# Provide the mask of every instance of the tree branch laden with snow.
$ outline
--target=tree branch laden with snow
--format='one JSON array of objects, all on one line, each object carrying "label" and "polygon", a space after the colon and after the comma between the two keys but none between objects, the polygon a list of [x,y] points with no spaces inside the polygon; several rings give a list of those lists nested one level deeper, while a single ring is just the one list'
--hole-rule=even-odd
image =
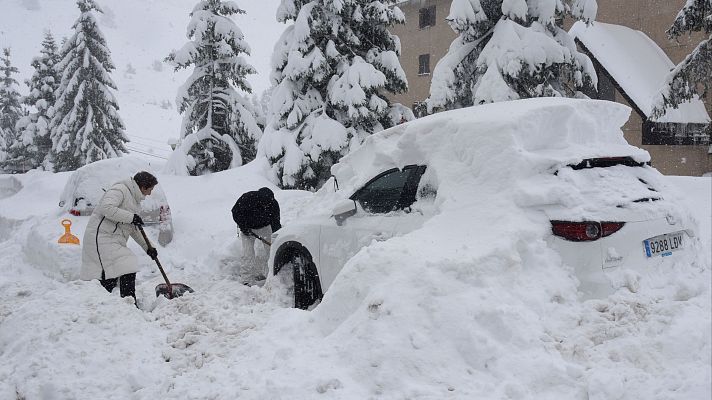
[{"label": "tree branch laden with snow", "polygon": [[17,80],[13,77],[20,71],[11,64],[11,52],[10,48],[4,48],[0,67],[0,171],[5,170],[16,170],[17,162],[13,149],[19,141],[17,125],[20,120],[24,117],[24,111],[21,105],[21,96],[19,92]]},{"label": "tree branch laden with snow", "polygon": [[103,12],[93,0],[78,0],[77,4],[81,12],[80,16],[73,25],[74,33],[64,44],[61,50],[61,60],[54,68],[62,73],[60,83],[55,93],[56,101],[48,113],[51,117],[49,128],[52,142],[51,159],[55,171],[64,171],[73,170],[92,162],[104,159],[118,157],[126,153],[125,143],[129,141],[124,131],[124,125],[118,113],[119,107],[111,91],[118,89],[109,75],[115,68],[105,39],[99,28],[94,12]]},{"label": "tree branch laden with snow", "polygon": [[676,108],[681,104],[696,98],[703,97],[708,93],[712,79],[712,0],[687,0],[686,3],[677,15],[675,20],[667,32],[670,39],[675,39],[686,33],[702,32],[709,34],[709,38],[703,40],[669,75],[654,102],[653,117],[658,118],[663,116],[667,108]]},{"label": "tree branch laden with snow", "polygon": [[282,0],[277,12],[277,20],[284,22],[294,21],[284,32],[275,47],[272,60],[273,71],[271,77],[273,84],[270,118],[260,146],[260,152],[270,160],[275,178],[283,188],[317,189],[330,175],[330,167],[352,148],[358,146],[367,136],[411,118],[413,114],[386,99],[385,93],[397,94],[407,90],[407,80],[399,61],[400,45],[399,39],[388,31],[389,27],[404,22],[404,15],[392,0],[375,1],[365,0]]},{"label": "tree branch laden with snow", "polygon": [[597,79],[592,63],[585,54],[579,53],[573,40],[561,26],[561,21],[567,17],[587,22],[594,21],[597,10],[596,0],[453,0],[447,20],[453,30],[459,35],[452,43],[447,54],[440,60],[434,69],[429,98],[424,102],[428,113],[474,105],[523,98],[556,96],[580,97],[582,88],[596,89]]},{"label": "tree branch laden with snow", "polygon": [[30,93],[23,98],[23,103],[30,109],[35,110],[23,117],[17,122],[18,134],[18,139],[9,150],[9,161],[17,165],[22,165],[25,170],[38,168],[51,169],[50,153],[52,146],[49,128],[50,121],[49,110],[55,103],[55,92],[59,85],[60,79],[55,66],[60,61],[57,47],[54,37],[50,32],[46,32],[42,45],[41,54],[33,59],[31,64],[35,71],[31,79],[26,81]]},{"label": "tree branch laden with snow", "polygon": [[189,40],[182,48],[171,53],[166,59],[176,70],[193,67],[193,72],[179,90],[176,99],[179,111],[184,115],[180,136],[181,144],[170,158],[167,170],[173,173],[197,175],[224,170],[238,166],[255,158],[257,142],[262,134],[253,105],[238,89],[248,95],[252,90],[246,79],[247,75],[257,73],[241,54],[250,54],[250,48],[244,38],[243,33],[230,17],[235,14],[245,14],[234,1],[204,0],[198,2],[191,13],[186,35]]}]

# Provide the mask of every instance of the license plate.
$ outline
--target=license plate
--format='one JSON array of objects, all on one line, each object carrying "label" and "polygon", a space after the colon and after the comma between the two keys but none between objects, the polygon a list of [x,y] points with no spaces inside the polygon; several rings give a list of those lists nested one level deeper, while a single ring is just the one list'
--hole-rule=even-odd
[{"label": "license plate", "polygon": [[650,238],[643,241],[645,249],[646,255],[648,257],[662,256],[663,257],[670,256],[674,251],[682,249],[684,246],[683,235],[684,237],[684,231],[680,231]]}]

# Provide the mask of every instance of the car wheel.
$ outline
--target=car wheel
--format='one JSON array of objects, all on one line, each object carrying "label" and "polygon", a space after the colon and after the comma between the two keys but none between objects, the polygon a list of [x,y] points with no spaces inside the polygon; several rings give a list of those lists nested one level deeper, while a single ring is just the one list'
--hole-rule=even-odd
[{"label": "car wheel", "polygon": [[309,254],[300,250],[294,250],[287,256],[277,275],[284,276],[281,280],[285,279],[290,270],[292,272],[294,299],[294,307],[306,310],[323,297],[317,270]]}]

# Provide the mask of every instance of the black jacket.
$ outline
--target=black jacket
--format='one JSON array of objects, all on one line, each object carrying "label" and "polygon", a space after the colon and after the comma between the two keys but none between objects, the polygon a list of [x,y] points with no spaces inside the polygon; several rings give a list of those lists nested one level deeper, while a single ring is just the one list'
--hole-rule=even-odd
[{"label": "black jacket", "polygon": [[269,190],[262,189],[258,191],[252,191],[244,193],[236,202],[232,209],[232,216],[241,231],[245,232],[251,229],[261,228],[270,225],[274,233],[281,228],[280,219],[280,210],[279,205]]}]

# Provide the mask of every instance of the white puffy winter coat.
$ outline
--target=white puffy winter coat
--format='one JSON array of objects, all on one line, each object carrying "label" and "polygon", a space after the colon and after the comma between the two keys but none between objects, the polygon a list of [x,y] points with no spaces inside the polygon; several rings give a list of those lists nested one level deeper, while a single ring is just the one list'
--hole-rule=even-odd
[{"label": "white puffy winter coat", "polygon": [[147,245],[138,229],[131,224],[134,215],[139,213],[141,201],[144,197],[134,179],[127,179],[113,185],[103,196],[91,216],[83,238],[82,266],[79,277],[84,280],[115,278],[122,275],[138,272],[137,257],[126,247],[129,235],[146,251]]}]

